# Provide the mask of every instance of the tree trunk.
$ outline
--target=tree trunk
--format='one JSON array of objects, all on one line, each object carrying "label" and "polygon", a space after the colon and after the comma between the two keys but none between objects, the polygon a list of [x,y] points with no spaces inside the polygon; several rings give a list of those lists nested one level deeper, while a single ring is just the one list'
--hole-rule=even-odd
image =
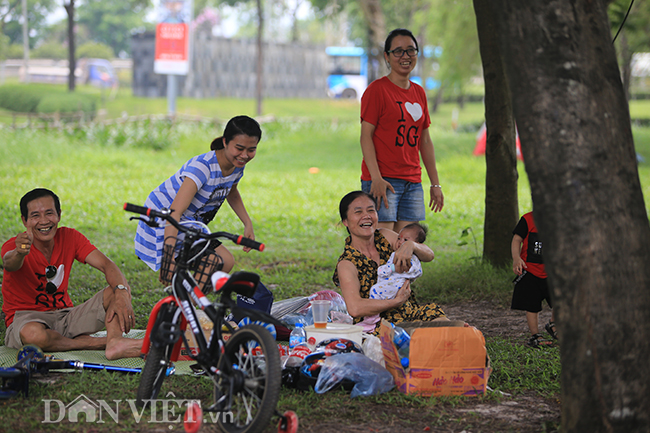
[{"label": "tree trunk", "polygon": [[383,55],[385,39],[387,35],[386,30],[385,19],[380,0],[360,0],[359,2],[365,18],[368,28],[368,37],[369,41],[368,54],[368,59],[369,63],[368,68],[368,83],[369,83],[382,76],[387,74],[387,67]]},{"label": "tree trunk", "polygon": [[439,107],[443,102],[444,85],[440,85],[440,86],[433,99],[433,101],[430,105],[430,112],[432,113],[436,113]]},{"label": "tree trunk", "polygon": [[567,432],[650,432],[650,371],[647,367],[650,356],[650,266],[650,229],[639,179],[628,108],[614,51],[604,0],[555,0],[540,2],[493,0],[494,15],[499,22],[502,46],[522,148],[532,192],[535,218],[542,242],[551,295],[556,308],[556,321],[560,335],[562,368],[562,431]]},{"label": "tree trunk", "polygon": [[76,65],[75,48],[74,19],[74,15],[75,7],[74,0],[69,0],[69,2],[64,5],[68,18],[67,22],[68,24],[68,33],[69,55],[69,65],[68,88],[70,92],[74,92],[76,83],[75,74]]},{"label": "tree trunk", "polygon": [[263,48],[262,43],[264,24],[263,8],[261,0],[257,0],[258,23],[257,36],[257,53],[256,76],[256,112],[257,116],[262,116],[263,89]]},{"label": "tree trunk", "polygon": [[298,0],[295,4],[291,11],[291,42],[295,43],[299,42],[299,36],[298,19],[297,14],[299,10],[303,3],[303,0]]},{"label": "tree trunk", "polygon": [[497,267],[512,263],[510,248],[513,230],[519,219],[517,184],[518,178],[516,152],[516,141],[515,124],[513,116],[510,88],[507,82],[498,39],[499,31],[488,0],[473,0],[476,17],[485,85],[486,151],[486,187],[484,233],[483,259]]}]

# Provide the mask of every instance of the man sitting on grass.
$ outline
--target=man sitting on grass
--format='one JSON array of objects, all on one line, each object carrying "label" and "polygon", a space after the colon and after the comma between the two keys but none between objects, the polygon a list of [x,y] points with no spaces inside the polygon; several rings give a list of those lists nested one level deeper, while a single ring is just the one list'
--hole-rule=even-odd
[{"label": "man sitting on grass", "polygon": [[[88,239],[75,229],[58,226],[61,218],[61,208],[59,198],[50,190],[37,188],[24,195],[20,202],[21,219],[26,230],[5,242],[1,249],[4,271],[2,286],[3,310],[7,327],[5,341],[6,346],[18,349],[25,344],[37,345],[46,352],[75,350],[104,350],[108,359],[139,356],[142,340],[123,338],[123,332],[128,332],[135,323],[128,283],[117,265],[90,243]],[[68,293],[68,281],[74,260],[91,265],[105,275],[108,286],[84,303],[74,307]],[[90,335],[106,327],[107,337],[94,337]]]}]

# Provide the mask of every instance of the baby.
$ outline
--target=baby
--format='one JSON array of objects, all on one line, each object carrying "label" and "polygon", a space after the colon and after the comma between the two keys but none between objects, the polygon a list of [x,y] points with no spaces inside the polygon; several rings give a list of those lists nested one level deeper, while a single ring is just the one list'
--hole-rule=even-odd
[{"label": "baby", "polygon": [[[408,279],[413,280],[422,275],[422,267],[419,259],[414,254],[411,258],[411,267],[406,273],[395,273],[394,259],[395,253],[393,252],[386,264],[378,267],[378,280],[376,284],[371,287],[369,299],[392,299]],[[426,239],[427,231],[426,227],[418,223],[411,223],[404,227],[399,233],[394,249],[398,250],[405,241],[411,241],[419,243],[423,243]],[[371,316],[366,316],[360,324],[363,326],[364,331],[370,333],[374,331],[377,323],[380,319],[379,314]]]}]

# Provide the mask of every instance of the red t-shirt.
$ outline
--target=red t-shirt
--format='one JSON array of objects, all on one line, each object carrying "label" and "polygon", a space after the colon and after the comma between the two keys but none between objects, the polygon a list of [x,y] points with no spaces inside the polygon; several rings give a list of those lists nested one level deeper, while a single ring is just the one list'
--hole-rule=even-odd
[{"label": "red t-shirt", "polygon": [[[59,227],[54,238],[54,248],[49,263],[42,252],[33,246],[24,260],[23,265],[19,270],[11,272],[5,270],[2,284],[3,308],[7,328],[12,322],[15,312],[23,310],[38,311],[48,311],[71,307],[73,304],[68,294],[68,282],[71,268],[75,260],[85,264],[85,258],[97,248],[83,235],[75,229],[64,227]],[[3,245],[0,253],[2,257],[8,252],[15,249],[15,237],[9,240]],[[49,281],[55,285],[50,284],[48,289],[48,280],[46,276],[46,269],[49,265],[57,268],[57,275]]]},{"label": "red t-shirt", "polygon": [[[420,146],[420,138],[423,130],[427,129],[431,123],[429,115],[426,94],[422,87],[412,82],[409,89],[404,89],[391,82],[386,76],[372,82],[367,88],[362,97],[361,104],[361,119],[375,126],[373,140],[380,172],[383,177],[396,178],[415,183],[421,183]],[[372,180],[365,161],[363,161],[361,179],[368,181]]]},{"label": "red t-shirt", "polygon": [[543,252],[542,243],[539,239],[537,230],[533,218],[532,212],[528,212],[522,216],[513,233],[521,236],[523,239],[520,256],[527,266],[527,271],[539,278],[547,278],[543,261]]}]

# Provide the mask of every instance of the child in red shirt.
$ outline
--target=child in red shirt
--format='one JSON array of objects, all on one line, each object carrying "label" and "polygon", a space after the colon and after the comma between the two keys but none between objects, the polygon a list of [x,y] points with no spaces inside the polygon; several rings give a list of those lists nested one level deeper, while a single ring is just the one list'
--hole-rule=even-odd
[{"label": "child in red shirt", "polygon": [[[544,343],[543,336],[538,329],[538,316],[542,308],[542,301],[546,300],[551,309],[552,305],[547,283],[547,278],[542,257],[542,243],[539,239],[532,212],[523,215],[513,231],[513,236],[511,247],[513,262],[513,271],[517,276],[514,281],[514,288],[511,306],[512,309],[526,311],[527,323],[532,336],[526,343],[528,346],[537,348]],[[558,339],[554,323],[554,317],[553,312],[551,320],[545,327],[546,331],[550,334],[553,339]]]}]

